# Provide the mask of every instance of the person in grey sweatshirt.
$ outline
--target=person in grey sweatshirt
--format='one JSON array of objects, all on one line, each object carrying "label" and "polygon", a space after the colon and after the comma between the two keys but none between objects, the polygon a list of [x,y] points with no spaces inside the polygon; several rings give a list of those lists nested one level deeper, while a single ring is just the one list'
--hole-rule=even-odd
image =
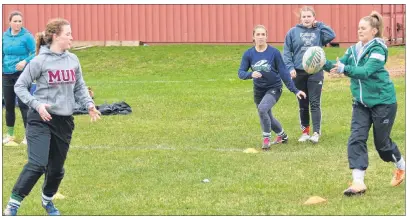
[{"label": "person in grey sweatshirt", "polygon": [[[3,215],[16,215],[22,201],[30,192],[41,176],[45,173],[45,179],[42,192],[42,205],[49,215],[60,215],[59,211],[52,202],[52,198],[57,191],[64,174],[64,165],[74,129],[73,112],[75,101],[87,107],[92,121],[100,120],[100,112],[96,110],[95,105],[89,94],[83,78],[80,63],[77,56],[66,50],[72,46],[72,35],[69,21],[62,19],[54,19],[47,24],[45,32],[37,35],[37,48],[41,46],[39,53],[27,66],[15,84],[15,92],[22,101],[30,107],[28,112],[26,133],[28,145],[28,162],[24,167],[14,187],[9,201]],[[32,97],[27,89],[35,79],[37,87]]]},{"label": "person in grey sweatshirt", "polygon": [[[322,117],[320,101],[321,101],[321,94],[324,77],[323,70],[317,73],[311,75],[304,71],[302,64],[302,59],[304,54],[309,47],[318,46],[322,47],[331,42],[335,37],[334,31],[328,26],[321,22],[315,20],[315,11],[310,7],[306,6],[300,9],[300,17],[301,23],[290,29],[286,35],[284,45],[283,60],[289,70],[297,88],[305,92],[309,97],[305,99],[299,99],[300,127],[301,125],[302,134],[298,141],[303,142],[309,140],[314,143],[318,143],[321,133],[321,123]],[[309,111],[311,111],[311,115],[313,127],[313,134],[310,138],[309,117]]]}]

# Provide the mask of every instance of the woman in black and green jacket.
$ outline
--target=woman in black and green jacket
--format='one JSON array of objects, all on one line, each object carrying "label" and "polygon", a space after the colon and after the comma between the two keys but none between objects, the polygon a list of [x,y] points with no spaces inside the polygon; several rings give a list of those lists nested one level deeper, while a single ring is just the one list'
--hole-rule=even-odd
[{"label": "woman in black and green jacket", "polygon": [[351,186],[343,192],[345,195],[350,196],[363,193],[367,190],[364,180],[365,171],[368,166],[368,162],[367,141],[370,128],[373,124],[373,134],[375,147],[383,161],[395,163],[397,168],[391,181],[391,186],[397,186],[404,180],[405,174],[405,162],[396,144],[390,137],[391,130],[394,122],[397,110],[397,104],[394,84],[390,79],[388,71],[384,67],[388,57],[388,50],[382,38],[383,28],[383,20],[381,15],[373,10],[370,16],[366,16],[360,20],[358,30],[359,42],[348,49],[343,57],[334,61],[329,61],[324,65],[324,70],[334,73],[342,73],[351,78],[351,90],[353,98],[353,107],[351,127],[351,135],[348,142],[348,154],[349,166],[352,171],[353,181]]}]

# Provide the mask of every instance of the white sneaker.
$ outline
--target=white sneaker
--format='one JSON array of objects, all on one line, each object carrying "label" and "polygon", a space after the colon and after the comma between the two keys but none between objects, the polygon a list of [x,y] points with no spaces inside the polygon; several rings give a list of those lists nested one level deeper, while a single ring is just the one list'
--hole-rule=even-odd
[{"label": "white sneaker", "polygon": [[27,140],[26,135],[21,143],[25,145],[27,145]]},{"label": "white sneaker", "polygon": [[315,132],[314,133],[310,138],[309,140],[314,143],[318,143],[320,135],[319,133]]},{"label": "white sneaker", "polygon": [[304,142],[310,139],[310,137],[307,133],[303,133],[299,139],[298,138],[298,142]]},{"label": "white sneaker", "polygon": [[361,195],[365,193],[367,189],[366,184],[365,186],[364,182],[353,182],[352,185],[343,192],[345,196],[350,196]]},{"label": "white sneaker", "polygon": [[17,214],[18,207],[14,206],[7,205],[3,213],[4,216],[16,216]]},{"label": "white sneaker", "polygon": [[5,144],[7,143],[15,140],[15,136],[11,136],[7,134],[3,139],[2,143]]},{"label": "white sneaker", "polygon": [[15,146],[19,145],[15,142],[15,137],[13,136],[11,136],[7,134],[6,137],[3,138],[3,142],[2,140],[3,145],[8,146]]}]

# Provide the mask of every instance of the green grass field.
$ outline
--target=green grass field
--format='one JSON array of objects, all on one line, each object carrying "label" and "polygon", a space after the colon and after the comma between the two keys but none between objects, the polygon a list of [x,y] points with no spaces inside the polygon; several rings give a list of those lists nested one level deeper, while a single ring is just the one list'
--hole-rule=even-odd
[{"label": "green grass field", "polygon": [[[345,198],[342,193],[351,180],[351,172],[348,168],[347,155],[347,140],[350,134],[351,98],[348,78],[325,78],[322,97],[322,136],[319,144],[301,144],[296,141],[300,135],[297,100],[286,88],[273,112],[290,137],[289,143],[272,147],[271,151],[254,154],[242,153],[245,148],[261,148],[261,131],[252,93],[252,81],[238,80],[237,73],[242,54],[249,46],[176,45],[172,46],[119,47],[92,48],[75,52],[81,61],[87,85],[94,89],[97,104],[118,102],[124,100],[132,106],[134,113],[124,116],[104,116],[98,123],[91,123],[88,115],[75,116],[76,127],[65,167],[66,173],[59,192],[67,198],[54,201],[63,215],[406,215],[405,183],[397,187],[390,186],[394,164],[383,162],[375,150],[371,134],[368,141],[369,165],[365,179],[369,191],[362,197]],[[3,181],[2,205],[4,210],[14,184],[27,159],[26,146],[16,147],[3,147]],[[397,117],[392,133],[392,138],[405,156],[406,131],[405,102],[406,81],[404,77],[392,78],[397,89],[398,109]],[[19,215],[46,215],[40,205],[43,176],[19,209]],[[302,205],[309,197],[317,195],[327,199],[326,203],[309,206]],[[339,48],[326,49],[328,60],[344,54],[345,49]],[[21,118],[17,109],[16,133],[19,141],[23,136]],[[405,47],[389,49],[392,56],[405,52]],[[207,177],[211,183],[201,183]],[[3,132],[5,132],[5,122],[3,118]]]}]

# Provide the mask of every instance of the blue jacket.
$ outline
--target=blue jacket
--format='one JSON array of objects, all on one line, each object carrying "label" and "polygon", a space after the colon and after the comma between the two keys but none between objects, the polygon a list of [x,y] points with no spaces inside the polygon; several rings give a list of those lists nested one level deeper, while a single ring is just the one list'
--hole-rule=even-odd
[{"label": "blue jacket", "polygon": [[[273,88],[282,88],[282,79],[289,90],[295,94],[297,94],[299,90],[295,86],[287,69],[283,61],[280,51],[273,47],[267,44],[267,49],[263,52],[257,52],[255,47],[250,48],[244,53],[238,73],[239,78],[243,80],[249,79],[253,79],[254,87],[263,90]],[[247,71],[250,67],[252,71],[257,71],[262,74],[262,78],[252,78],[252,72]]]},{"label": "blue jacket", "polygon": [[[316,27],[308,28],[304,27],[302,24],[298,24],[294,27],[289,30],[285,38],[283,55],[284,62],[287,66],[289,72],[295,69],[303,70],[302,61],[303,56],[306,51],[309,47],[317,46],[321,47],[331,42],[336,36],[333,30],[328,26],[321,22],[317,22]],[[322,70],[318,73],[317,77],[323,77]]]},{"label": "blue jacket", "polygon": [[16,69],[16,64],[23,60],[26,60],[28,65],[29,61],[34,58],[36,45],[35,40],[33,36],[27,29],[23,28],[21,30],[18,34],[13,36],[11,33],[11,27],[3,34],[2,49],[2,70],[3,74],[12,74],[18,71]]}]

